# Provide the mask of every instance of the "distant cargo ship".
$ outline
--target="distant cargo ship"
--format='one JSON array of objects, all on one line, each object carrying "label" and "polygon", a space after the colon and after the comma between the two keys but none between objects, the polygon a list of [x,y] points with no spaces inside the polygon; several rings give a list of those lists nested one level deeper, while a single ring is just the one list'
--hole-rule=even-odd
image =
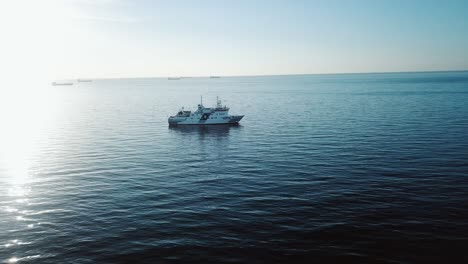
[{"label": "distant cargo ship", "polygon": [[90,79],[77,79],[77,82],[92,82],[92,80]]},{"label": "distant cargo ship", "polygon": [[73,85],[73,83],[71,82],[53,82],[52,85],[55,86],[66,86]]},{"label": "distant cargo ship", "polygon": [[180,77],[169,77],[166,79],[171,80],[179,80],[182,78]]},{"label": "distant cargo ship", "polygon": [[170,126],[179,125],[207,125],[230,124],[238,124],[240,120],[245,116],[243,115],[229,115],[229,107],[221,105],[221,101],[217,97],[217,102],[216,107],[212,108],[207,108],[203,106],[202,99],[198,107],[198,109],[194,112],[186,111],[182,108],[175,116],[170,116],[168,120]]},{"label": "distant cargo ship", "polygon": [[220,78],[220,76],[210,76],[211,79],[215,79]]}]

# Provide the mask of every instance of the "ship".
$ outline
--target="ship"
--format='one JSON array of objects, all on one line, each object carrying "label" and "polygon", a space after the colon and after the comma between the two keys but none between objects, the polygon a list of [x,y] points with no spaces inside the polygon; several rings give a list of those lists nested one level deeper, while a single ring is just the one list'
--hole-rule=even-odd
[{"label": "ship", "polygon": [[217,97],[217,102],[215,107],[210,108],[204,107],[203,103],[203,99],[201,96],[201,101],[198,105],[197,110],[193,112],[182,109],[175,115],[168,118],[168,122],[170,126],[187,125],[205,125],[238,124],[245,115],[230,115],[229,112],[230,108],[226,106],[221,104],[221,100]]}]

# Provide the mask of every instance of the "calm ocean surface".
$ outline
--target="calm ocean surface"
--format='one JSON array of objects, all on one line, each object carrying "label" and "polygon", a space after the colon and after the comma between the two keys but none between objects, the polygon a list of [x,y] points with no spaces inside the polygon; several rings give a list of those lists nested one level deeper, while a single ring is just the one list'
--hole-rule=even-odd
[{"label": "calm ocean surface", "polygon": [[[209,78],[100,80],[68,86],[51,87],[46,100],[33,98],[34,106],[27,109],[3,126],[0,166],[0,262],[37,263],[167,263],[177,262],[220,263],[331,262],[342,261],[404,263],[421,262],[468,261],[468,72],[360,74]],[[239,126],[189,127],[169,128],[166,119],[182,106],[195,110],[201,94],[206,106],[215,105],[216,95],[222,98],[234,114],[246,114]]]}]

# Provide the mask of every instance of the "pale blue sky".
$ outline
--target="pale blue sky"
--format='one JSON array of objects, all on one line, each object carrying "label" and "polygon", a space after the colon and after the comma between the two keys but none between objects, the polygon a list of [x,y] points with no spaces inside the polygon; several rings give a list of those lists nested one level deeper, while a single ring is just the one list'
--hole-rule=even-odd
[{"label": "pale blue sky", "polygon": [[101,77],[178,76],[290,74],[314,73],[453,70],[468,70],[468,1],[405,1],[401,0],[383,1],[360,0],[350,1],[171,1],[75,0],[52,1],[40,11],[47,17],[53,17],[46,24],[48,40],[43,42],[54,78]]}]

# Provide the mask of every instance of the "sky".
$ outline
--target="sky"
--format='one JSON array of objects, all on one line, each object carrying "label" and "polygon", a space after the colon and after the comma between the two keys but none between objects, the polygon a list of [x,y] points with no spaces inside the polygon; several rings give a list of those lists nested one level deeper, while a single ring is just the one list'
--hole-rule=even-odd
[{"label": "sky", "polygon": [[326,73],[468,70],[468,1],[396,0],[373,1],[369,0],[251,1],[203,1],[81,0],[47,0],[41,1],[25,0],[11,1],[5,0],[0,3],[0,29],[4,37],[0,49],[3,71],[11,72],[10,77],[28,76],[50,80],[74,78],[111,78],[179,76],[304,74]]}]

